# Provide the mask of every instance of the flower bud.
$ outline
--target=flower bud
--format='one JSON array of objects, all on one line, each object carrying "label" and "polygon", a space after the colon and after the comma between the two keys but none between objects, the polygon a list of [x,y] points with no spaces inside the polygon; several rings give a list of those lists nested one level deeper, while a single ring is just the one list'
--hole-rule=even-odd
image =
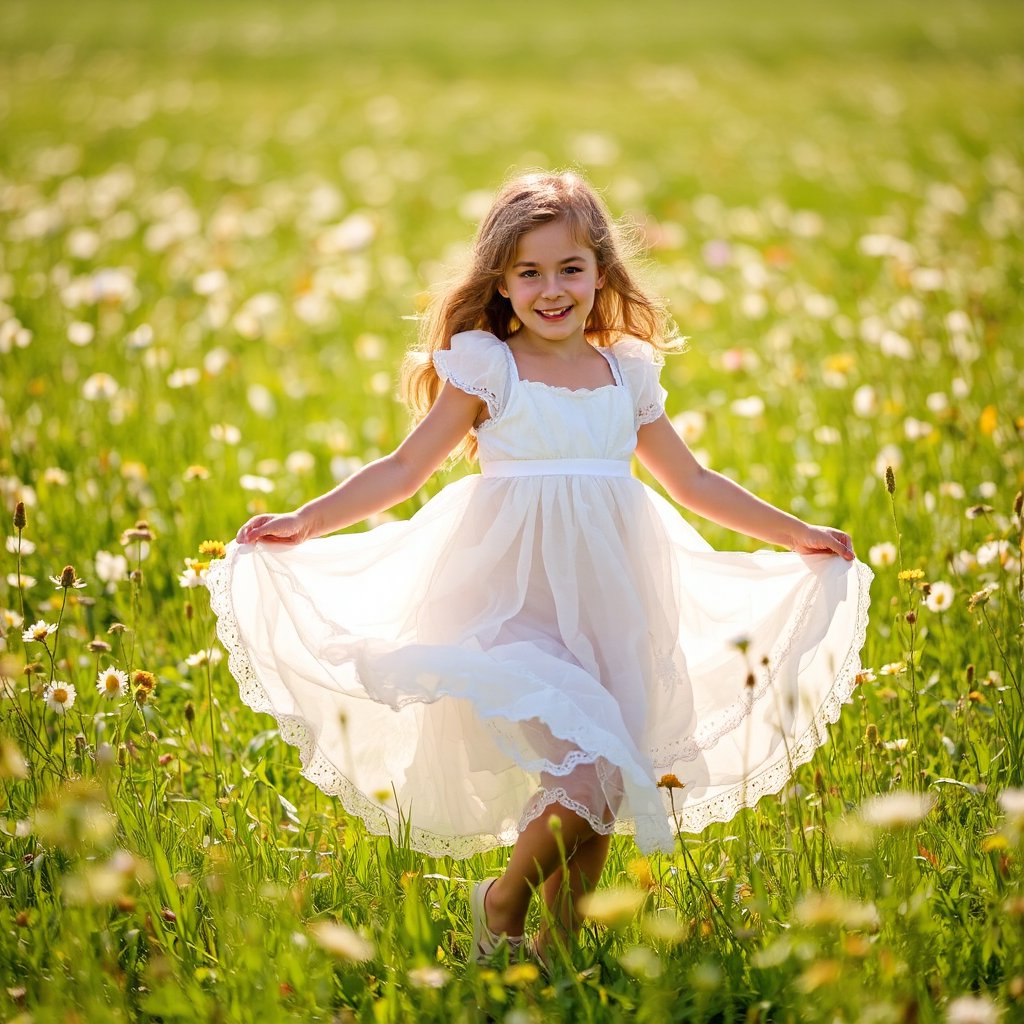
[{"label": "flower bud", "polygon": [[186,721],[190,726],[196,718],[194,705],[191,701],[187,701],[184,706],[184,716]]},{"label": "flower bud", "polygon": [[194,607],[191,601],[186,601],[184,608],[186,620],[191,621],[194,617]]},{"label": "flower bud", "polygon": [[1014,514],[1020,519],[1022,515],[1022,511],[1024,511],[1024,491],[1018,491],[1015,497],[1013,505]]},{"label": "flower bud", "polygon": [[21,531],[25,529],[27,525],[27,521],[25,505],[23,501],[18,501],[16,505],[13,520],[13,524],[16,530]]},{"label": "flower bud", "polygon": [[894,494],[895,488],[895,481],[894,472],[892,466],[886,466],[885,473],[885,484],[887,492],[891,495]]},{"label": "flower bud", "polygon": [[122,743],[118,745],[117,754],[117,763],[119,767],[123,769],[126,765],[128,756],[126,744]]},{"label": "flower bud", "polygon": [[77,579],[75,570],[72,565],[66,565],[63,569],[59,581],[60,587],[66,589],[73,587]]},{"label": "flower bud", "polygon": [[975,678],[975,667],[973,663],[969,663],[966,667],[966,681],[968,688],[970,688]]},{"label": "flower bud", "polygon": [[74,736],[74,743],[77,754],[81,754],[85,751],[87,744],[87,740],[84,734],[79,733]]},{"label": "flower bud", "polygon": [[865,740],[870,746],[877,747],[879,744],[879,736],[877,726],[875,723],[869,723],[866,728],[865,736]]},{"label": "flower bud", "polygon": [[916,613],[913,611],[907,611],[905,618],[908,624],[913,625],[916,623],[917,619]]}]

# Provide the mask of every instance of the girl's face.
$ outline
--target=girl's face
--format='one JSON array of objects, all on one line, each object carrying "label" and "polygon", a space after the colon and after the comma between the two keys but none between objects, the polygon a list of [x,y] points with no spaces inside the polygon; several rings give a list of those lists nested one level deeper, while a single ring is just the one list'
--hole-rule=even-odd
[{"label": "girl's face", "polygon": [[530,230],[519,240],[513,260],[498,287],[500,294],[509,299],[524,332],[537,343],[585,342],[584,327],[594,304],[595,292],[604,284],[604,275],[599,271],[593,250],[575,241],[566,223],[556,220]]}]

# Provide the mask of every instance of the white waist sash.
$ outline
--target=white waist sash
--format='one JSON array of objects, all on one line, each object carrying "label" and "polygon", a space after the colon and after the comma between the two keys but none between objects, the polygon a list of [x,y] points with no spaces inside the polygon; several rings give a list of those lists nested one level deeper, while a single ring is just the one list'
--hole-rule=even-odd
[{"label": "white waist sash", "polygon": [[581,458],[558,459],[491,460],[481,463],[481,475],[485,477],[508,477],[554,475],[572,475],[615,476],[628,477],[632,475],[630,461],[615,459]]}]

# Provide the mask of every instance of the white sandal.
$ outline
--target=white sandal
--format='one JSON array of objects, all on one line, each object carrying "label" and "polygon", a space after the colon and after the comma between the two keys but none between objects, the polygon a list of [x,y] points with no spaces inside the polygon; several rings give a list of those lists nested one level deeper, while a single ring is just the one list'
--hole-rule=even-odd
[{"label": "white sandal", "polygon": [[524,935],[510,936],[506,933],[494,934],[487,926],[485,904],[486,895],[492,885],[497,879],[493,877],[477,883],[471,888],[470,905],[473,934],[473,955],[476,963],[481,964],[487,963],[503,943],[507,946],[510,954],[515,955],[524,943]]}]

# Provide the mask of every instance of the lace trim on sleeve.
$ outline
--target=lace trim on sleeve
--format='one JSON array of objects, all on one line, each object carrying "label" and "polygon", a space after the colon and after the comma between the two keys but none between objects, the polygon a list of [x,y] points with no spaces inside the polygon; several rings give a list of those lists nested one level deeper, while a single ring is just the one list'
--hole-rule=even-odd
[{"label": "lace trim on sleeve", "polygon": [[435,368],[439,370],[444,378],[466,393],[482,398],[487,404],[489,415],[492,419],[497,417],[500,407],[499,397],[492,389],[479,385],[471,384],[462,379],[452,371],[450,359],[451,350],[441,349],[434,352],[432,357],[434,362]]},{"label": "lace trim on sleeve", "polygon": [[636,416],[636,427],[653,422],[659,418],[664,411],[663,399],[646,405],[638,409]]}]

